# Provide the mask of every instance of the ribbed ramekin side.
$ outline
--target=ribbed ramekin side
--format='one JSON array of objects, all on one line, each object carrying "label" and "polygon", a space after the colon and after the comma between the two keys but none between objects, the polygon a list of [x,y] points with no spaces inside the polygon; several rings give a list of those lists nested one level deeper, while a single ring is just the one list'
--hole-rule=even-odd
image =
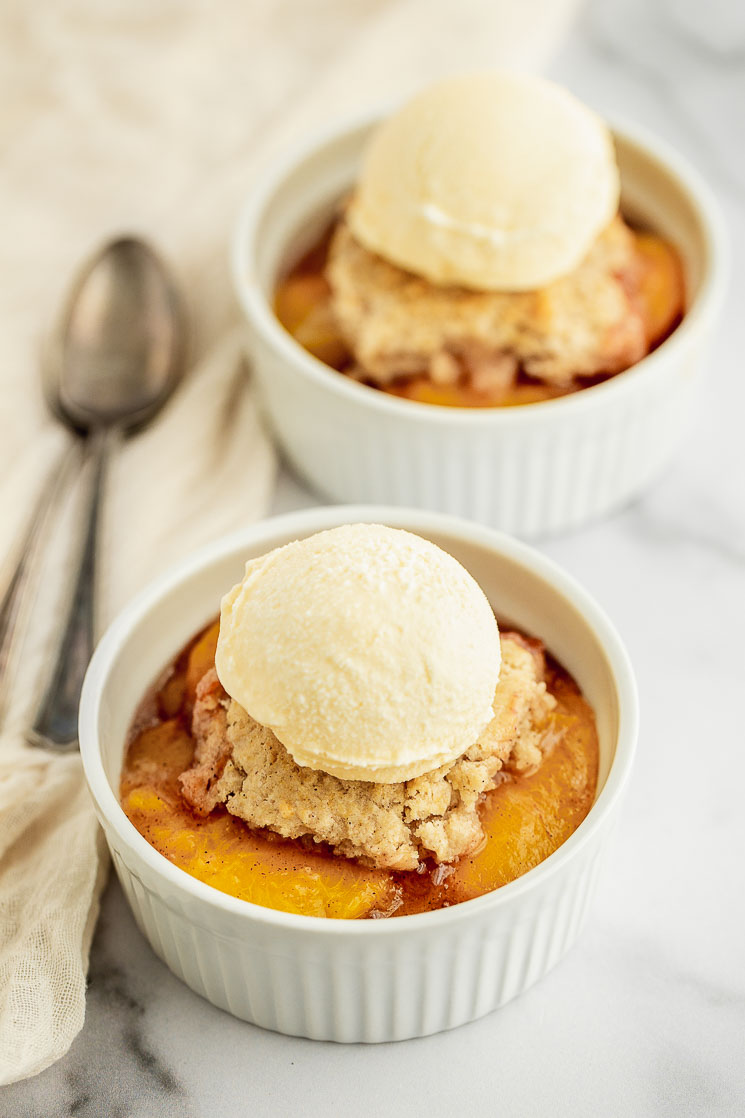
[{"label": "ribbed ramekin side", "polygon": [[325,938],[285,929],[270,935],[247,926],[242,936],[220,927],[220,913],[200,903],[197,920],[189,902],[174,908],[146,883],[118,852],[113,851],[115,867],[138,924],[159,958],[197,993],[241,1019],[287,1034],[346,1043],[400,1040],[446,1030],[483,1016],[525,991],[547,973],[571,947],[584,923],[605,845],[602,834],[596,843],[527,902],[477,914],[467,922],[409,931],[402,925],[401,934],[374,940],[354,935]]},{"label": "ribbed ramekin side", "polygon": [[700,383],[698,352],[691,350],[682,369],[679,360],[669,361],[651,375],[634,374],[623,392],[597,395],[593,404],[561,409],[539,419],[528,405],[518,422],[495,415],[493,422],[464,423],[462,417],[433,420],[427,407],[393,415],[368,406],[337,392],[323,380],[311,380],[278,357],[257,338],[252,348],[266,413],[291,464],[317,491],[334,501],[393,504],[456,514],[529,538],[574,528],[618,507],[642,490],[661,470],[683,438],[692,417]]}]

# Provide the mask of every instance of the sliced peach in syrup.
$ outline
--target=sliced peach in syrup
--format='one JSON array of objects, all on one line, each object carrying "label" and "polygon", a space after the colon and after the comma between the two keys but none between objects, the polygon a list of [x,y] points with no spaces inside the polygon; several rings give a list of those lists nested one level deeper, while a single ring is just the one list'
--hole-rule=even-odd
[{"label": "sliced peach in syrup", "polygon": [[450,880],[450,889],[464,899],[480,895],[498,888],[526,872],[550,855],[572,834],[590,808],[596,783],[596,766],[588,739],[595,734],[592,727],[582,727],[568,716],[558,712],[551,715],[547,732],[560,735],[560,739],[536,774],[501,784],[488,798],[482,819],[485,833],[485,841],[476,853],[458,863]]},{"label": "sliced peach in syrup", "polygon": [[124,810],[137,828],[160,853],[189,874],[223,892],[263,906],[304,915],[349,919],[362,918],[374,908],[385,908],[393,898],[394,886],[390,874],[362,867],[346,859],[304,850],[296,844],[270,841],[260,834],[254,834],[239,821],[226,814],[213,815],[202,821],[175,812],[155,787],[142,786],[129,791],[123,802]]},{"label": "sliced peach in syrup", "polygon": [[157,698],[160,715],[165,719],[170,719],[177,716],[183,705],[185,693],[185,679],[182,673],[173,671],[170,676],[160,688]]},{"label": "sliced peach in syrup", "polygon": [[466,408],[471,407],[505,407],[518,406],[538,402],[564,394],[565,390],[538,383],[517,384],[506,390],[502,390],[492,395],[477,391],[468,385],[463,384],[447,385],[436,385],[425,376],[395,385],[387,389],[391,394],[419,402],[441,406]]},{"label": "sliced peach in syrup", "polygon": [[313,310],[321,303],[328,301],[330,288],[322,274],[301,274],[288,277],[279,284],[275,294],[275,312],[282,325],[293,335]]},{"label": "sliced peach in syrup", "polygon": [[331,293],[328,283],[321,274],[302,274],[286,278],[278,287],[275,298],[275,311],[279,320],[303,347],[315,357],[334,368],[341,368],[349,359],[348,349],[336,323],[331,306]]},{"label": "sliced peach in syrup", "polygon": [[651,233],[636,233],[636,247],[641,266],[639,281],[640,308],[644,318],[648,344],[653,348],[669,334],[683,313],[685,297],[685,283],[682,262],[676,250],[666,241]]},{"label": "sliced peach in syrup", "polygon": [[185,682],[186,697],[191,707],[194,703],[197,685],[206,672],[214,668],[216,647],[219,634],[219,621],[216,621],[203,633],[190,650],[186,671]]},{"label": "sliced peach in syrup", "polygon": [[193,757],[194,742],[181,721],[175,718],[144,728],[129,746],[125,770],[122,779],[122,793],[126,794],[142,786],[158,786],[167,797],[173,808],[177,808],[182,802],[176,776],[190,765]]},{"label": "sliced peach in syrup", "polygon": [[[474,406],[474,392],[459,384],[451,385],[437,385],[427,378],[423,377],[406,381],[398,385],[392,385],[388,390],[391,394],[423,403],[440,406],[453,407],[467,407]],[[485,404],[484,397],[480,398],[481,405]]]},{"label": "sliced peach in syrup", "polygon": [[329,302],[317,306],[304,320],[295,333],[296,340],[312,355],[333,368],[340,369],[349,361],[349,352],[345,342],[340,333]]}]

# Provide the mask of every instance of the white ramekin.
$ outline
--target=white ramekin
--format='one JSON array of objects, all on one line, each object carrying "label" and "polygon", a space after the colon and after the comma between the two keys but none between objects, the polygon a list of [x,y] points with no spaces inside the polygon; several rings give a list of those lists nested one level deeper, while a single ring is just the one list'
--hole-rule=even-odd
[{"label": "white ramekin", "polygon": [[[637,697],[632,671],[617,632],[592,599],[555,564],[522,544],[486,528],[437,514],[371,507],[317,509],[276,518],[213,544],[163,576],[126,608],[101,641],[87,673],[81,704],[80,743],[86,776],[121,884],[140,927],[159,957],[197,993],[240,1018],[285,1033],[345,1042],[394,1040],[432,1033],[475,1019],[520,994],[553,967],[573,943],[583,923],[629,772],[637,733]],[[194,632],[215,616],[221,595],[241,576],[246,559],[289,541],[345,522],[375,521],[409,529],[435,541],[456,556],[480,582],[498,613],[528,632],[541,636],[554,654],[572,672],[596,711],[601,753],[598,796],[586,820],[557,852],[518,880],[482,898],[436,912],[381,921],[327,920],[278,912],[227,896],[187,875],[154,850],[125,817],[117,792],[127,728],[145,689]]]},{"label": "white ramekin", "polygon": [[564,398],[516,408],[472,409],[444,408],[393,397],[338,374],[304,351],[277,321],[272,309],[272,292],[279,272],[311,242],[355,177],[359,156],[373,124],[369,120],[333,130],[300,147],[256,184],[243,208],[233,245],[234,282],[250,328],[250,351],[266,415],[286,455],[299,474],[325,497],[339,501],[384,503],[437,510],[464,516],[530,538],[576,527],[623,504],[647,485],[670,459],[693,415],[702,378],[704,352],[721,300],[724,284],[723,242],[717,205],[701,178],[685,161],[654,137],[626,128],[614,130],[623,185],[623,207],[628,216],[655,229],[677,245],[685,262],[689,305],[684,321],[664,344],[630,370],[605,383]]}]

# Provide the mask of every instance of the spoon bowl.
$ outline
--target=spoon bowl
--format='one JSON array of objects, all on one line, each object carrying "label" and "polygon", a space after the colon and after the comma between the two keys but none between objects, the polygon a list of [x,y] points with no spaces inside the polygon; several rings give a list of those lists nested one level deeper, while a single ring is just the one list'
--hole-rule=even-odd
[{"label": "spoon bowl", "polygon": [[161,259],[145,241],[127,235],[106,243],[81,269],[65,305],[44,372],[44,387],[49,406],[60,420],[81,434],[97,428],[114,426],[129,431],[145,423],[157,412],[182,377],[185,357],[185,318],[180,298]]},{"label": "spoon bowl", "polygon": [[[182,302],[163,262],[147,243],[127,235],[108,242],[79,270],[44,363],[43,378],[46,399],[51,412],[76,435],[73,446],[83,445],[88,482],[87,511],[78,558],[47,683],[26,736],[30,743],[55,750],[77,746],[77,714],[82,681],[95,644],[95,579],[98,530],[107,459],[116,436],[143,426],[159,411],[183,376],[186,358],[186,319]],[[0,713],[4,707],[13,674],[9,667],[29,582],[29,570],[45,524],[59,494],[65,467],[54,471],[36,505],[14,574],[0,603]]]}]

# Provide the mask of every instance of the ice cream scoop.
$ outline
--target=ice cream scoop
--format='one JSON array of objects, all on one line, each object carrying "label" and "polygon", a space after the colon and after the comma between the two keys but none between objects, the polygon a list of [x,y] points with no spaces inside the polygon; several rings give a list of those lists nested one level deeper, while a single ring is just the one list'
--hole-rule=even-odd
[{"label": "ice cream scoop", "polygon": [[574,269],[618,209],[620,184],[612,137],[603,120],[563,88],[535,76],[502,71],[452,77],[427,88],[387,120],[375,132],[364,157],[357,187],[347,210],[351,233],[368,249],[438,285],[459,285],[478,290],[527,290],[539,288]]},{"label": "ice cream scoop", "polygon": [[244,579],[223,598],[216,661],[217,674],[227,693],[261,724],[270,727],[297,763],[342,778],[388,783],[409,779],[455,759],[474,743],[493,716],[492,706],[500,668],[499,632],[491,607],[475,580],[452,556],[428,541],[408,532],[369,523],[339,527],[287,545],[247,563]]}]

